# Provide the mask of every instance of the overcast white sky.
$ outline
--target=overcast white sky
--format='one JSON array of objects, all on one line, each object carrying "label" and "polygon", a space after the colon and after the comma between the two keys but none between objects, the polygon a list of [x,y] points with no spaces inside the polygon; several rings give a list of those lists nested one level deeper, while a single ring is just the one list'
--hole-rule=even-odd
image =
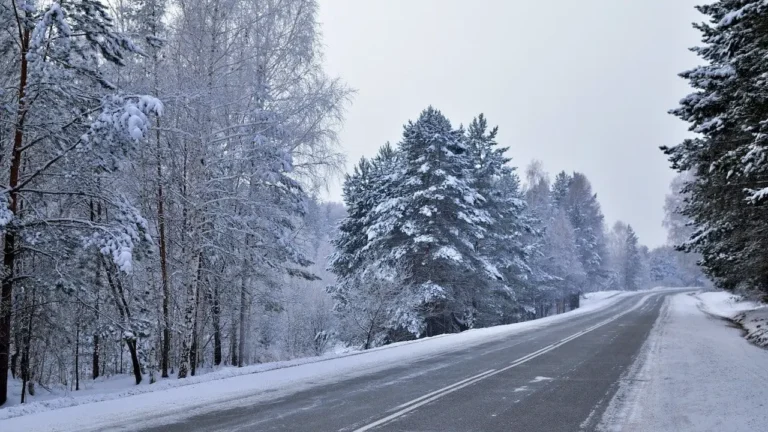
[{"label": "overcast white sky", "polygon": [[[351,167],[362,156],[372,156],[385,141],[398,142],[404,123],[430,104],[441,110],[458,126],[481,112],[500,127],[499,141],[510,148],[510,155],[521,171],[533,159],[540,159],[552,176],[560,170],[584,172],[592,182],[609,225],[620,219],[634,226],[643,243],[653,247],[664,243],[666,234],[662,226],[664,197],[673,174],[658,146],[677,144],[686,134],[686,125],[667,113],[690,90],[676,74],[697,64],[697,58],[686,49],[698,43],[698,34],[689,24],[703,19],[692,7],[702,0],[564,0],[536,1],[495,0],[320,0],[327,69],[331,75],[339,76],[358,91],[348,112],[340,141]],[[339,184],[330,190],[330,199],[341,200]]]}]

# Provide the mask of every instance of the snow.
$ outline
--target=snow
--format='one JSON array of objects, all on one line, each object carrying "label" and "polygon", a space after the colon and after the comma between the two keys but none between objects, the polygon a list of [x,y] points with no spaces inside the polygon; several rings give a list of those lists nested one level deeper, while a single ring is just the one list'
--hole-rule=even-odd
[{"label": "snow", "polygon": [[738,296],[733,295],[725,292],[705,292],[694,295],[698,301],[697,305],[702,310],[713,315],[733,321],[742,327],[745,331],[747,340],[761,347],[768,347],[768,311],[768,305],[742,299]]},{"label": "snow", "polygon": [[[626,292],[587,302],[583,307],[567,313],[515,324],[466,331],[458,334],[445,335],[394,344],[372,350],[258,365],[242,368],[225,368],[211,373],[182,380],[166,379],[155,384],[125,387],[118,386],[87,392],[82,396],[66,397],[0,409],[3,432],[22,431],[82,431],[82,424],[88,424],[92,430],[102,430],[123,421],[135,428],[159,425],[226,406],[231,407],[244,406],[285,396],[311,387],[340,381],[386,369],[394,364],[400,365],[435,356],[448,351],[465,348],[523,332],[535,330],[605,308],[628,296],[637,296],[640,303],[648,297]],[[594,292],[594,297],[605,297]]]},{"label": "snow", "polygon": [[537,376],[532,380],[531,379],[530,383],[536,383],[544,381],[549,381],[554,379],[550,377],[538,376]]},{"label": "snow", "polygon": [[763,0],[762,2],[751,2],[739,9],[728,13],[724,16],[718,24],[719,27],[728,27],[732,25],[736,21],[741,19],[745,14],[758,7],[768,5],[768,1]]},{"label": "snow", "polygon": [[0,194],[0,231],[2,231],[8,224],[12,222],[14,216],[9,207],[9,197],[7,191],[2,191]]},{"label": "snow", "polygon": [[449,259],[456,262],[462,262],[463,258],[461,254],[454,248],[449,246],[443,246],[437,251],[435,255],[440,258]]},{"label": "snow", "polygon": [[694,132],[699,133],[708,133],[716,130],[721,127],[723,123],[722,119],[718,118],[716,118],[703,122],[702,124],[695,128]]},{"label": "snow", "polygon": [[745,311],[762,307],[759,303],[740,299],[740,297],[723,291],[714,291],[710,292],[703,292],[697,293],[693,296],[698,300],[697,306],[706,312],[723,318],[732,319],[738,314]]},{"label": "snow", "polygon": [[415,236],[414,241],[416,243],[434,243],[437,241],[434,236],[430,235],[420,235],[416,237]]},{"label": "snow", "polygon": [[742,327],[746,333],[746,339],[755,344],[764,348],[768,347],[768,308],[762,307],[762,308],[746,311],[739,314],[734,317],[735,322],[742,326]]},{"label": "snow", "polygon": [[755,190],[749,189],[748,191],[750,195],[748,199],[751,201],[761,201],[768,197],[768,188],[764,188]]},{"label": "snow", "polygon": [[502,280],[504,278],[503,277],[496,266],[484,260],[483,259],[483,264],[486,271],[490,275],[498,280]]},{"label": "snow", "polygon": [[603,300],[625,293],[627,293],[623,291],[614,290],[610,291],[603,291],[586,293],[582,296],[584,297],[581,301],[581,306],[587,305],[591,303]]},{"label": "snow", "polygon": [[739,330],[731,327],[725,321],[702,309],[701,303],[720,305],[714,308],[721,311],[731,307],[722,293],[702,293],[697,296],[690,294],[678,294],[667,299],[655,324],[636,361],[622,380],[618,391],[605,412],[598,430],[609,432],[668,431],[685,432],[726,430],[730,432],[748,432],[764,430],[768,420],[765,404],[768,397],[768,352],[744,341],[739,335]]}]

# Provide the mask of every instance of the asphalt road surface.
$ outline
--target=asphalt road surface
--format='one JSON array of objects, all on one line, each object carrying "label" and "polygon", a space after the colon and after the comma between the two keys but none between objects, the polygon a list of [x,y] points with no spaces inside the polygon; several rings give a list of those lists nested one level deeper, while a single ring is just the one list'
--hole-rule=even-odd
[{"label": "asphalt road surface", "polygon": [[169,432],[226,431],[343,431],[352,432],[375,431],[485,431],[568,432],[594,430],[622,378],[622,374],[632,363],[655,322],[667,293],[627,297],[605,309],[556,323],[543,329],[528,331],[484,344],[404,365],[393,364],[391,368],[372,374],[314,388],[265,403],[216,411],[188,419],[183,422],[145,430]]}]

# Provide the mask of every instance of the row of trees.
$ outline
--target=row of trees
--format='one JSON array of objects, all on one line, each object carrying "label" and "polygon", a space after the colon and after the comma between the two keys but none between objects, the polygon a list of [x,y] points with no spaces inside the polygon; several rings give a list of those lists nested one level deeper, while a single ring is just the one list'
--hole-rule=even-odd
[{"label": "row of trees", "polygon": [[764,248],[767,233],[768,207],[765,199],[768,194],[768,171],[766,131],[766,87],[768,42],[768,29],[765,25],[768,14],[768,5],[759,0],[720,0],[697,8],[709,21],[694,25],[702,34],[702,45],[693,49],[706,64],[680,74],[694,89],[672,113],[689,124],[694,136],[673,147],[663,147],[674,168],[681,173],[677,181],[682,193],[675,204],[681,218],[688,220],[688,224],[677,224],[675,232],[684,234],[677,239],[680,249],[690,252],[717,286],[730,290],[768,294],[768,249]]},{"label": "row of trees", "polygon": [[[135,0],[110,3],[97,0],[25,2],[2,0],[0,6],[0,163],[5,174],[0,195],[0,228],[4,237],[0,333],[0,406],[7,400],[8,375],[22,379],[22,402],[30,381],[80,388],[80,377],[122,372],[123,353],[138,384],[148,374],[188,376],[202,365],[243,364],[259,360],[264,346],[275,343],[275,332],[265,328],[257,332],[251,327],[270,318],[312,334],[306,339],[297,332],[280,339],[300,356],[319,350],[316,335],[329,329],[327,306],[306,300],[317,293],[324,264],[315,265],[339,208],[315,203],[310,197],[344,159],[334,148],[335,134],[350,89],[322,72],[315,0]],[[308,294],[294,296],[302,286]]]},{"label": "row of trees", "polygon": [[[669,247],[647,251],[629,226],[621,223],[607,231],[597,199],[585,174],[558,174],[553,180],[534,162],[520,179],[483,115],[458,128],[432,107],[407,126],[398,146],[385,145],[375,158],[361,160],[344,182],[345,205],[319,202],[313,197],[342,166],[343,156],[335,149],[336,132],[351,90],[322,71],[316,0],[137,0],[119,1],[81,0],[30,2],[0,0],[0,167],[0,234],[3,238],[3,269],[0,286],[0,405],[7,401],[9,376],[20,383],[22,402],[35,383],[79,389],[81,379],[130,372],[137,383],[174,375],[183,378],[205,368],[320,354],[337,341],[368,347],[390,341],[530,319],[577,306],[579,292],[603,289],[639,289],[655,284],[689,284],[693,270]],[[757,224],[759,204],[747,203],[735,192],[730,199],[742,209],[729,232],[748,237],[754,250],[761,233],[743,224]],[[688,183],[671,195],[670,209],[701,192]],[[734,75],[714,68],[709,75],[711,86]],[[685,231],[672,212],[670,232]],[[721,256],[702,250],[702,259],[711,264]],[[758,171],[736,172],[743,179],[757,178]],[[731,25],[755,11],[747,8]],[[751,256],[743,264],[759,265]]]},{"label": "row of trees", "polygon": [[607,233],[599,203],[585,174],[560,172],[552,182],[537,161],[527,168],[524,186],[505,154],[509,149],[496,143],[497,128],[489,128],[484,115],[477,116],[466,128],[455,128],[441,112],[430,107],[415,121],[405,125],[402,139],[396,147],[386,143],[373,159],[363,158],[345,178],[344,195],[348,216],[341,221],[330,266],[338,282],[329,288],[348,340],[366,347],[398,340],[531,319],[578,306],[579,293],[606,289],[637,290],[655,283],[684,284],[691,280],[679,270],[677,253],[666,248],[650,251],[640,244],[631,226],[619,222]]}]

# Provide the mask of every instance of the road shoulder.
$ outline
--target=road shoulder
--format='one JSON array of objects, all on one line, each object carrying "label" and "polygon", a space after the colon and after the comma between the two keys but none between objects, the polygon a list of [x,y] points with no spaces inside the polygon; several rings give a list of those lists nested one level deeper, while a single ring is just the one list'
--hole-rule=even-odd
[{"label": "road shoulder", "polygon": [[764,406],[768,397],[768,352],[750,344],[741,337],[740,330],[727,325],[725,321],[711,316],[700,309],[698,299],[689,293],[668,297],[650,334],[634,363],[622,379],[619,389],[611,401],[598,428],[602,431],[636,432],[673,430],[683,432],[687,431],[724,430],[735,432],[750,432],[763,429],[768,422],[768,414]]}]

